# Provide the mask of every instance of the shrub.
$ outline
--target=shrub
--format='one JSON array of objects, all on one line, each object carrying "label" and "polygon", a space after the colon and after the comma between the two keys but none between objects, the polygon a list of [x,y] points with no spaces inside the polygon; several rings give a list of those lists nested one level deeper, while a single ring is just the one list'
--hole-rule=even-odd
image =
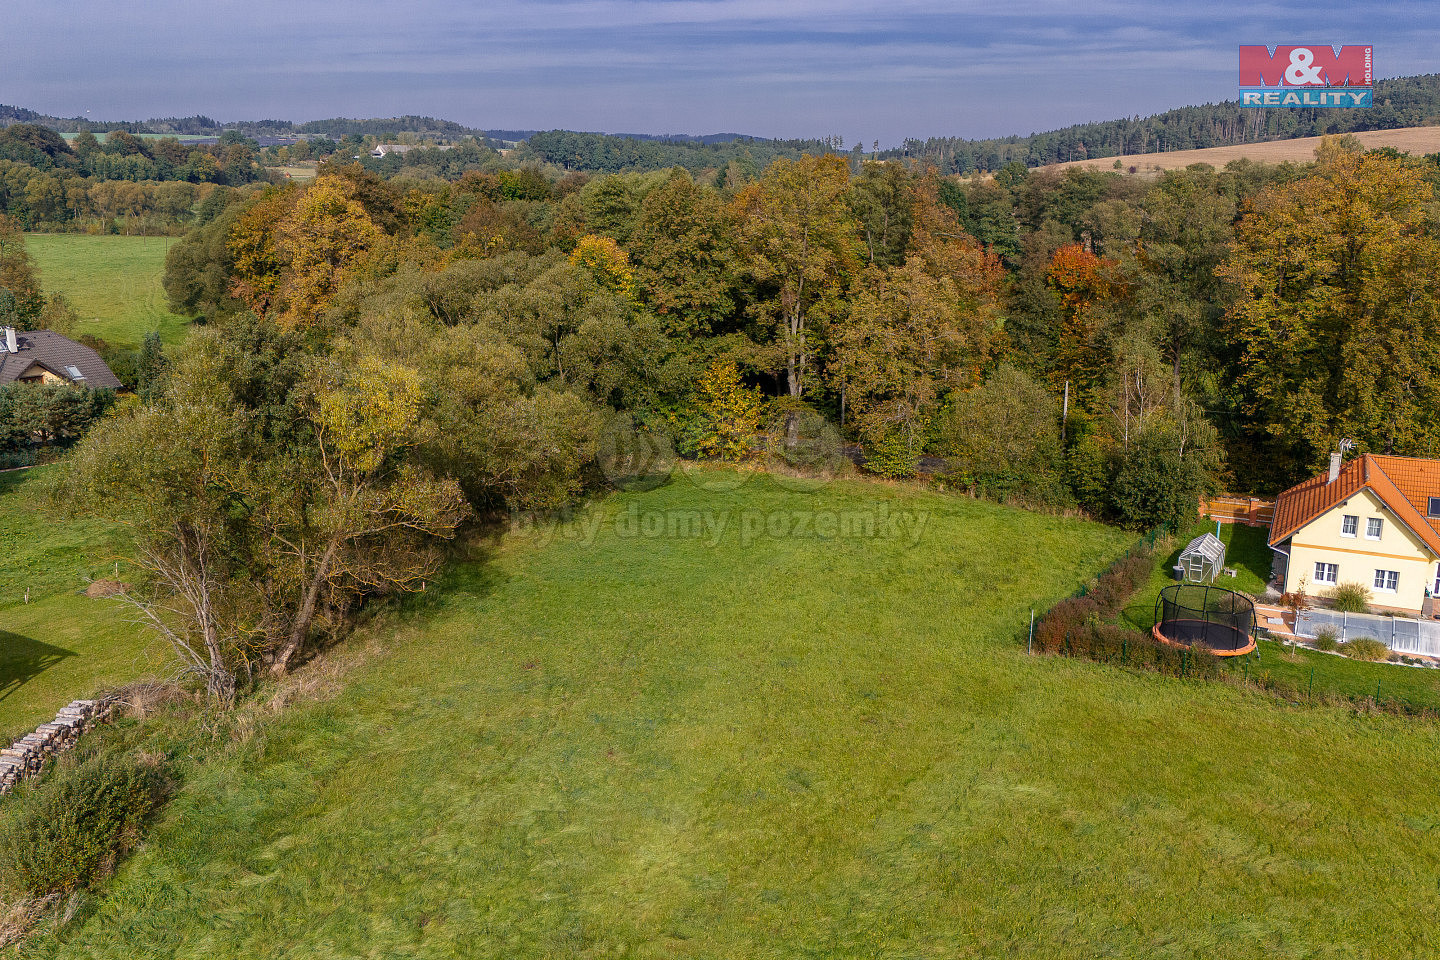
[{"label": "shrub", "polygon": [[1342,646],[1341,651],[1347,656],[1354,659],[1370,661],[1377,661],[1386,659],[1389,651],[1385,644],[1376,639],[1368,637],[1359,637],[1349,641]]},{"label": "shrub", "polygon": [[45,779],[16,793],[5,806],[5,816],[0,825],[0,883],[26,896],[40,897],[67,892],[103,878],[138,839],[140,828],[162,799],[164,779],[159,769],[124,757],[99,756],[70,767],[62,765]]},{"label": "shrub", "polygon": [[1314,648],[1322,651],[1331,652],[1336,650],[1338,637],[1336,631],[1331,627],[1325,626],[1319,628],[1313,641]]},{"label": "shrub", "polygon": [[1155,552],[1152,547],[1139,546],[1119,558],[1092,583],[1083,595],[1067,598],[1054,605],[1037,624],[1036,642],[1043,653],[1060,653],[1065,644],[1067,635],[1074,635],[1077,631],[1115,617],[1127,599],[1147,581],[1153,571]]},{"label": "shrub", "polygon": [[923,435],[915,435],[902,429],[894,431],[866,447],[863,466],[865,470],[890,479],[900,479],[912,476],[918,468],[923,450]]},{"label": "shrub", "polygon": [[1329,595],[1333,608],[1342,612],[1368,613],[1371,594],[1369,589],[1360,582],[1346,582],[1340,584],[1331,591]]}]

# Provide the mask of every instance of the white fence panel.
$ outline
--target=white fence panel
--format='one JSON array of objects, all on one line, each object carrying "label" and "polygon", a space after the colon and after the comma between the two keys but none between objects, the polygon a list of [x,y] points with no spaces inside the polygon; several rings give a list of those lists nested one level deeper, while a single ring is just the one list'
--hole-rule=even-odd
[{"label": "white fence panel", "polygon": [[1296,618],[1295,631],[1298,636],[1314,638],[1321,627],[1330,627],[1341,641],[1364,636],[1377,639],[1393,651],[1435,657],[1440,657],[1440,623],[1400,617],[1347,613],[1321,609],[1300,610]]}]

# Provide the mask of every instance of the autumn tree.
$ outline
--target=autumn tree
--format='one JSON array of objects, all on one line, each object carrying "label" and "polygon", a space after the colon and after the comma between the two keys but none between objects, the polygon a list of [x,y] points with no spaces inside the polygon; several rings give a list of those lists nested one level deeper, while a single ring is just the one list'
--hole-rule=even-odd
[{"label": "autumn tree", "polygon": [[1061,246],[1052,256],[1046,276],[1048,285],[1058,297],[1061,321],[1058,344],[1052,370],[1052,384],[1057,387],[1068,380],[1079,399],[1093,405],[1097,403],[1109,365],[1110,353],[1106,307],[1121,291],[1117,261],[1098,256],[1078,244]]},{"label": "autumn tree", "polygon": [[856,265],[855,226],[848,206],[849,166],[845,158],[830,155],[775,160],[760,181],[743,188],[732,203],[743,269],[762,287],[762,295],[751,307],[757,318],[773,323],[778,331],[778,365],[783,371],[788,394],[799,398],[809,389],[817,355],[825,341],[827,324],[842,313],[844,289]]},{"label": "autumn tree", "polygon": [[1240,224],[1222,274],[1234,287],[1236,299],[1227,316],[1227,329],[1240,350],[1235,374],[1242,402],[1254,412],[1254,431],[1268,441],[1281,470],[1278,482],[1321,466],[1339,438],[1349,437],[1371,451],[1427,456],[1440,455],[1440,279],[1434,269],[1440,250],[1433,219],[1435,193],[1418,163],[1407,158],[1331,149],[1308,177],[1261,192]]},{"label": "autumn tree", "polygon": [[745,461],[756,452],[762,409],[760,393],[742,382],[737,365],[732,361],[716,361],[698,381],[696,395],[700,423],[695,444],[700,455],[730,461]]},{"label": "autumn tree", "polygon": [[585,270],[601,287],[627,298],[634,297],[634,274],[627,252],[611,237],[587,234],[579,238],[569,257],[571,263]]},{"label": "autumn tree", "polygon": [[280,294],[283,272],[287,265],[276,244],[276,227],[293,209],[298,197],[298,188],[289,186],[268,191],[230,221],[218,221],[205,234],[215,234],[223,230],[226,246],[223,257],[216,258],[218,251],[197,249],[203,241],[200,237],[188,238],[186,244],[177,245],[177,250],[185,250],[170,262],[167,277],[167,292],[173,305],[193,308],[218,302],[214,294],[204,295],[203,276],[190,281],[190,275],[200,272],[185,261],[203,255],[207,264],[218,263],[230,278],[230,296],[240,301],[258,317],[267,317]]},{"label": "autumn tree", "polygon": [[903,265],[892,268],[869,267],[853,290],[849,315],[837,328],[830,372],[862,439],[873,448],[885,444],[917,456],[925,442],[929,424],[947,393],[973,385],[992,355],[1000,328],[999,307],[1001,272],[998,260],[962,231],[953,209],[938,202],[936,184],[923,181],[916,189],[908,217],[911,250]]},{"label": "autumn tree", "polygon": [[727,208],[715,192],[698,185],[683,171],[674,171],[664,185],[649,193],[641,205],[638,220],[628,245],[635,262],[635,274],[640,294],[672,335],[687,339],[720,333],[739,308],[737,259],[734,248],[734,226]]},{"label": "autumn tree", "polygon": [[284,326],[306,328],[317,324],[347,276],[351,275],[364,256],[381,245],[386,235],[370,217],[353,177],[322,176],[304,191],[291,188],[269,192],[238,217],[228,233],[228,251],[231,260],[232,294],[260,317],[272,316]]},{"label": "autumn tree", "polygon": [[385,235],[370,217],[348,181],[338,178],[322,177],[300,195],[292,210],[274,228],[274,251],[285,267],[277,295],[284,308],[277,318],[282,324],[301,328],[314,325],[328,306],[345,276],[362,256],[380,244]]}]

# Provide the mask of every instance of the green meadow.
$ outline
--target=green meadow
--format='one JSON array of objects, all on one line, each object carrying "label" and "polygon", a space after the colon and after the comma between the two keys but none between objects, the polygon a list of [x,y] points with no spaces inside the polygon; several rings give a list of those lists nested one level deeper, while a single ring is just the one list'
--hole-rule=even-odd
[{"label": "green meadow", "polygon": [[97,521],[58,518],[49,511],[41,489],[53,466],[0,473],[0,737],[21,732],[53,717],[56,710],[73,699],[162,670],[166,659],[156,641],[131,622],[117,601],[85,597],[89,580],[115,576],[113,540],[116,531]]},{"label": "green meadow", "polygon": [[62,293],[72,302],[81,320],[78,333],[92,335],[119,346],[138,348],[145,334],[156,330],[166,346],[183,342],[189,321],[168,311],[162,282],[166,252],[177,238],[62,234],[26,234],[26,247],[39,271],[41,285],[46,294]]},{"label": "green meadow", "polygon": [[850,481],[806,493],[724,474],[702,474],[702,487],[680,480],[650,492],[614,495],[559,525],[525,524],[453,565],[444,586],[376,618],[349,645],[384,648],[353,668],[342,687],[274,712],[259,701],[243,705],[228,727],[174,713],[112,727],[103,736],[169,755],[183,784],[139,851],[102,893],[80,899],[70,928],[35,940],[29,955],[75,957],[971,957],[1360,958],[1435,956],[1440,944],[1432,919],[1440,867],[1440,731],[1433,723],[1323,706],[1296,706],[1228,684],[1184,681],[1023,652],[1028,614],[1069,593],[1127,547],[1130,537],[1111,528],[969,500]]}]

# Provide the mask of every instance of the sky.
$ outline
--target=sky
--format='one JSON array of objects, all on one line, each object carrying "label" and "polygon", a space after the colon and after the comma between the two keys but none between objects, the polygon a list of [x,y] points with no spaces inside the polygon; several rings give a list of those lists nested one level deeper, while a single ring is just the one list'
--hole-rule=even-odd
[{"label": "sky", "polygon": [[7,0],[6,28],[0,36],[0,101],[50,114],[112,120],[202,114],[221,120],[429,115],[487,129],[564,129],[665,134],[731,132],[782,138],[840,136],[846,144],[897,146],[905,137],[1021,135],[1087,121],[1146,115],[1179,106],[1235,99],[1238,44],[1374,44],[1376,78],[1440,72],[1440,21],[1434,0],[1388,3],[1211,0],[1204,4],[1102,0],[993,0],[983,3],[924,0],[576,0],[143,0]]}]

